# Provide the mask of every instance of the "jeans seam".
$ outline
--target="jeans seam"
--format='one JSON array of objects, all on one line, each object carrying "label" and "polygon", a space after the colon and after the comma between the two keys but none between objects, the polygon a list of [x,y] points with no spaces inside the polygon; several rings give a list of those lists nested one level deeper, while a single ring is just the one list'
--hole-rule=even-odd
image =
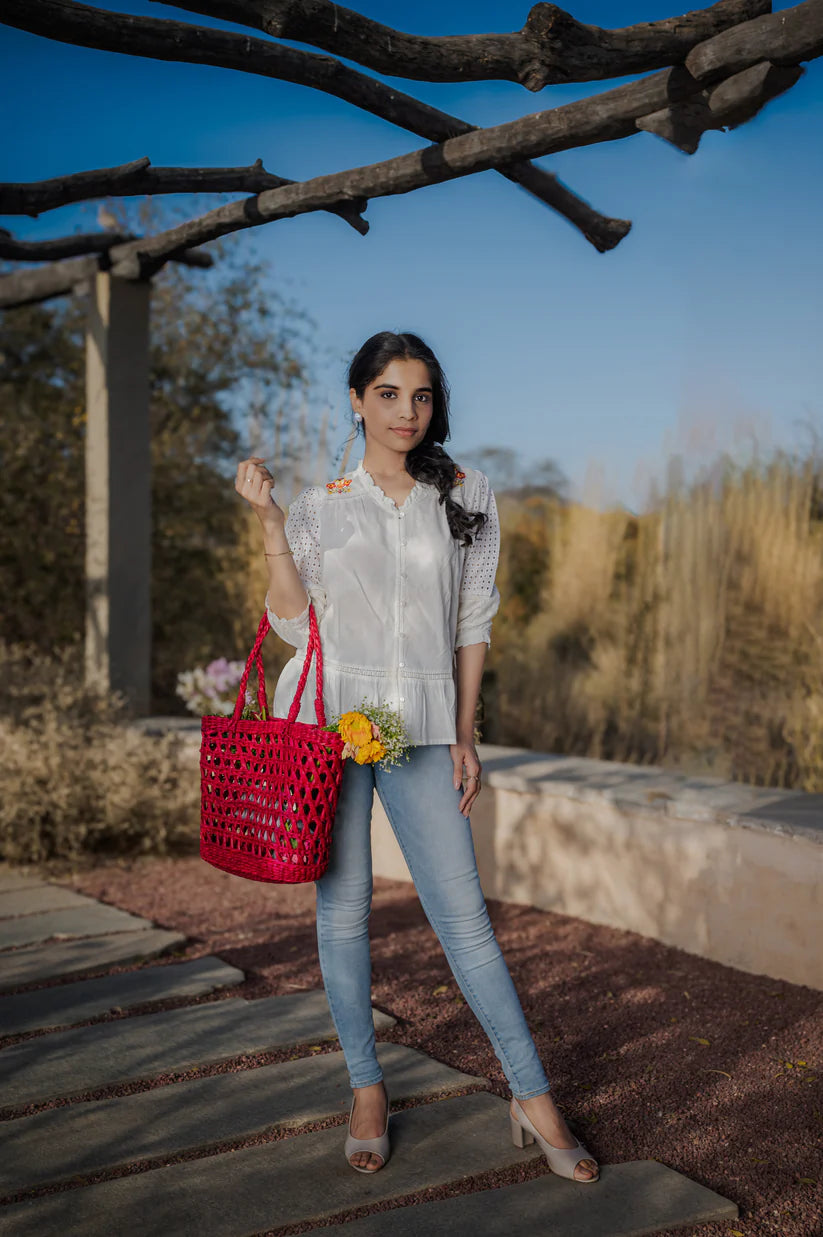
[{"label": "jeans seam", "polygon": [[[468,972],[458,965],[456,969],[463,974],[464,981],[478,1007],[482,1012],[492,1032],[494,1044],[499,1048],[502,1055],[508,1062],[509,1056],[502,1043],[496,1028],[490,1016],[469,980]],[[384,802],[383,806],[410,872],[411,866],[406,848],[395,825],[388,802]],[[454,957],[448,945],[441,939],[440,944],[453,970]],[[417,888],[417,893],[424,910],[428,918],[428,909],[421,890]],[[509,1061],[509,1067],[512,1074],[511,1081],[514,1086],[518,1086],[516,1072]],[[519,1098],[528,1098],[524,1096]]]}]

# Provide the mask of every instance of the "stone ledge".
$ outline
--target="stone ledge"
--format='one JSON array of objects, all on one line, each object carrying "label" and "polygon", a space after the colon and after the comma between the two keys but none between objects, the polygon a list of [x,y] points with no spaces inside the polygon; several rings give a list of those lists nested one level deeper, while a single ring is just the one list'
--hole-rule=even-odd
[{"label": "stone ledge", "polygon": [[740,828],[762,829],[772,833],[801,836],[823,845],[823,794],[751,786],[719,778],[685,776],[656,766],[644,766],[535,752],[528,749],[480,744],[478,749],[487,785],[534,795],[555,796],[583,802],[594,800],[606,801],[633,811],[646,811],[684,821],[708,821]]},{"label": "stone ledge", "polygon": [[[708,821],[739,828],[759,829],[788,836],[802,836],[823,845],[823,794],[751,786],[721,778],[688,776],[656,766],[646,766],[537,752],[530,749],[480,743],[478,747],[486,785],[524,793],[563,797],[583,802],[598,799],[635,812],[639,810],[687,821]],[[176,733],[199,751],[201,729],[199,717],[157,716],[135,719],[131,724],[150,734]]]}]

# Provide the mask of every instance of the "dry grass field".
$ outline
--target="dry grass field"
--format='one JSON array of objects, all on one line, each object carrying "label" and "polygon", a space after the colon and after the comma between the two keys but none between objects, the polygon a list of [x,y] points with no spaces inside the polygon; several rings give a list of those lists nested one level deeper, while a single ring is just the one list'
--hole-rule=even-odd
[{"label": "dry grass field", "polygon": [[487,666],[495,672],[495,741],[549,751],[667,766],[760,784],[820,791],[823,785],[823,540],[818,473],[813,464],[779,456],[767,463],[733,467],[688,486],[672,482],[652,510],[638,517],[624,510],[599,511],[538,496],[518,501],[501,495],[502,548],[498,583],[502,596]]}]

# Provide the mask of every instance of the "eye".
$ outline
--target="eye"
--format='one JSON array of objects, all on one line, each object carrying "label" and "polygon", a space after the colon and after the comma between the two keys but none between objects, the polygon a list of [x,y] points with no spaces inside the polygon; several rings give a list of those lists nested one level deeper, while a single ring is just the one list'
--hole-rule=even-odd
[{"label": "eye", "polygon": [[384,391],[380,394],[384,397],[393,397],[394,393],[395,392],[389,391]]},{"label": "eye", "polygon": [[428,393],[422,392],[420,393],[421,401],[425,403],[430,401],[430,397]]}]

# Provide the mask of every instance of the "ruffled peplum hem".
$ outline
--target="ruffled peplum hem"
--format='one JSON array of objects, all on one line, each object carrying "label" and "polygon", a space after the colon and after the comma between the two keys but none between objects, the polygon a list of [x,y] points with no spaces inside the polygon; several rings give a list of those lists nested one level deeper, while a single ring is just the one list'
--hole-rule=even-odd
[{"label": "ruffled peplum hem", "polygon": [[[357,709],[364,701],[392,708],[403,716],[410,745],[456,743],[456,690],[453,674],[403,672],[399,669],[396,675],[366,668],[345,669],[324,658],[323,675],[323,702],[327,723],[344,712]],[[286,663],[278,679],[272,704],[273,716],[286,718],[296,693],[306,650],[302,650]],[[315,697],[316,687],[314,660],[312,662],[296,720],[316,725]]]}]

